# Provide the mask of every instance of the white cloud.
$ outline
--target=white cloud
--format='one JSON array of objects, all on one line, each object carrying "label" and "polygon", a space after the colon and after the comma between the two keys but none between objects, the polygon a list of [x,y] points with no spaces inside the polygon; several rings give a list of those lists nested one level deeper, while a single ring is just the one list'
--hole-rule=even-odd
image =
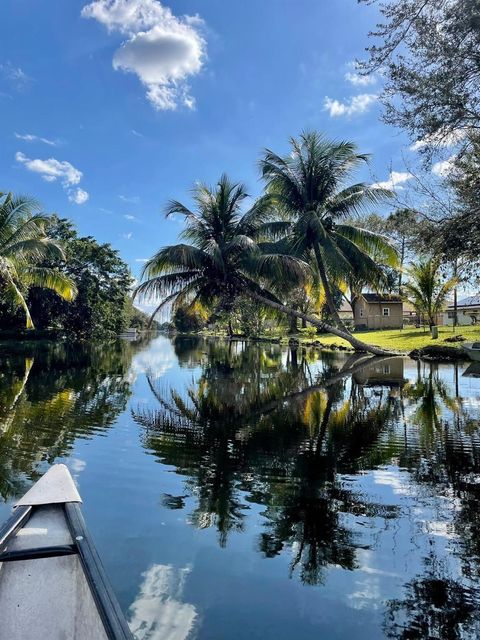
[{"label": "white cloud", "polygon": [[122,233],[122,237],[127,240],[129,240],[133,237],[133,233],[131,232],[123,234]]},{"label": "white cloud", "polygon": [[139,258],[135,259],[135,262],[138,263],[144,263],[148,262],[149,259],[145,258]]},{"label": "white cloud", "polygon": [[126,220],[135,221],[138,219],[136,217],[130,214],[126,214],[123,216]]},{"label": "white cloud", "polygon": [[170,8],[163,6],[158,0],[95,0],[83,8],[81,13],[82,17],[95,19],[106,27],[109,32],[116,31],[128,37],[115,52],[112,60],[114,69],[136,74],[147,90],[146,96],[156,110],[173,110],[181,103],[189,108],[194,108],[194,100],[188,93],[187,79],[199,73],[203,65],[206,53],[206,42],[200,31],[204,22],[197,16],[175,17]]},{"label": "white cloud", "polygon": [[20,67],[13,66],[11,62],[7,61],[6,63],[0,64],[0,75],[1,75],[12,83],[16,88],[20,90],[32,80]]},{"label": "white cloud", "polygon": [[398,190],[403,188],[401,184],[409,180],[413,177],[411,173],[407,172],[403,172],[391,171],[388,180],[382,182],[378,182],[371,185],[371,187],[375,189],[379,189]]},{"label": "white cloud", "polygon": [[324,101],[324,109],[328,111],[331,117],[347,116],[348,117],[366,112],[370,107],[379,97],[375,94],[370,94],[367,93],[354,96],[344,103],[337,100],[332,99],[327,96]]},{"label": "white cloud", "polygon": [[434,175],[444,178],[451,174],[455,167],[455,163],[456,155],[452,155],[451,157],[446,160],[434,163],[431,170]]},{"label": "white cloud", "polygon": [[47,182],[53,182],[60,181],[64,189],[68,195],[69,200],[78,204],[82,204],[88,200],[89,196],[87,192],[80,188],[74,189],[72,187],[79,184],[83,176],[82,172],[67,161],[60,161],[54,158],[42,159],[31,159],[21,152],[17,152],[15,156],[16,161],[32,172],[37,173]]},{"label": "white cloud", "polygon": [[435,147],[449,147],[457,144],[466,137],[468,132],[464,127],[452,132],[446,133],[440,131],[417,141],[409,147],[411,151],[416,151],[424,148],[428,146]]},{"label": "white cloud", "polygon": [[374,75],[362,75],[355,72],[347,72],[344,77],[349,82],[355,86],[367,86],[375,84],[377,80]]},{"label": "white cloud", "polygon": [[23,140],[29,142],[40,142],[52,146],[57,146],[58,142],[45,138],[32,134],[19,134],[15,132],[15,138]]},{"label": "white cloud", "polygon": [[139,196],[135,196],[129,197],[122,195],[117,196],[123,201],[129,203],[135,204],[139,202],[140,201],[140,197]]},{"label": "white cloud", "polygon": [[39,159],[30,159],[21,152],[17,152],[15,157],[17,161],[25,166],[30,171],[40,174],[44,180],[51,182],[60,179],[65,186],[71,186],[79,183],[83,174],[70,163],[66,161],[59,161],[53,157],[45,160]]},{"label": "white cloud", "polygon": [[77,189],[70,192],[68,198],[70,201],[75,202],[75,203],[80,205],[85,203],[89,198],[89,193],[80,188],[77,188]]}]

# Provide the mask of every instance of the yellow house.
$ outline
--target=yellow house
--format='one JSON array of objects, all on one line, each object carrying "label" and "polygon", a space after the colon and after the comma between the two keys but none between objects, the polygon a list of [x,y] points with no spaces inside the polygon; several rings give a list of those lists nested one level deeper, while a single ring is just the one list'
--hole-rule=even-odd
[{"label": "yellow house", "polygon": [[403,326],[403,302],[401,296],[390,294],[363,293],[361,297],[357,298],[354,304],[354,320],[355,328],[374,329],[401,329]]}]

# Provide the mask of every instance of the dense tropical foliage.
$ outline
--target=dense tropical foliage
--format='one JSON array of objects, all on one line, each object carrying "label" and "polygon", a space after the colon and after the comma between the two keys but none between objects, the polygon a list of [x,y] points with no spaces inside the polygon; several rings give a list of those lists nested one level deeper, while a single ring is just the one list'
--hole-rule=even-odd
[{"label": "dense tropical foliage", "polygon": [[[365,345],[342,327],[329,325],[318,317],[305,314],[284,304],[283,294],[295,287],[302,287],[315,278],[315,268],[309,265],[307,252],[289,251],[287,240],[283,245],[259,242],[266,232],[271,232],[271,225],[267,224],[275,214],[276,196],[269,193],[261,197],[246,210],[241,206],[248,197],[244,185],[235,183],[223,174],[214,190],[202,185],[195,186],[192,196],[197,208],[193,211],[178,201],[168,203],[166,215],[181,214],[187,223],[181,237],[189,242],[161,248],[145,265],[144,272],[146,279],[137,289],[138,295],[160,298],[160,303],[154,315],[169,302],[175,309],[182,305],[192,310],[199,307],[230,312],[236,297],[247,296],[264,306],[289,316],[303,319],[322,330],[331,332],[349,341],[355,348],[381,354],[383,350]],[[355,247],[346,232],[344,246]],[[369,238],[368,234],[359,230],[359,238]],[[357,249],[356,256],[362,253]],[[362,256],[368,257],[365,251]]]},{"label": "dense tropical foliage", "polygon": [[55,293],[55,297],[70,302],[75,298],[77,291],[74,281],[66,274],[51,266],[50,262],[64,260],[64,254],[60,244],[46,234],[45,228],[50,219],[40,212],[40,206],[32,199],[10,194],[0,195],[0,299],[5,309],[12,312],[20,311],[24,324],[28,329],[34,326],[29,305],[26,299],[29,291],[33,288],[49,289]]}]

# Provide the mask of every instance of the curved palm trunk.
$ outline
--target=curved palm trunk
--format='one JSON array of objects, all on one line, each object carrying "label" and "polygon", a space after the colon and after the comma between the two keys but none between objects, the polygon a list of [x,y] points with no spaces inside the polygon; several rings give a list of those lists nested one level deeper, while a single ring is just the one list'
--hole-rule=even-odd
[{"label": "curved palm trunk", "polygon": [[310,324],[319,328],[324,331],[331,333],[349,342],[352,347],[357,351],[371,353],[375,355],[394,355],[393,353],[375,346],[367,344],[359,340],[347,331],[332,326],[312,316],[308,315],[276,302],[258,293],[247,290],[245,293],[257,301],[278,311],[290,317],[295,317],[304,320]]},{"label": "curved palm trunk", "polygon": [[324,288],[326,301],[331,315],[336,324],[346,333],[350,334],[350,333],[342,321],[339,315],[334,302],[332,293],[323,262],[317,243],[315,244],[314,249],[316,259],[322,284]]}]

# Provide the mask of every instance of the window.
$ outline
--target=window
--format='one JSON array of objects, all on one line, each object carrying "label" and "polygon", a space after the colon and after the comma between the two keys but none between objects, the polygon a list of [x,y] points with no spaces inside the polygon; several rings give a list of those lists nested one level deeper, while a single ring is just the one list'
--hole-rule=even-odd
[{"label": "window", "polygon": [[364,310],[362,307],[359,312],[360,317],[364,317]]},{"label": "window", "polygon": [[389,317],[390,315],[390,308],[386,307],[384,307],[383,310],[383,316],[385,317]]}]

